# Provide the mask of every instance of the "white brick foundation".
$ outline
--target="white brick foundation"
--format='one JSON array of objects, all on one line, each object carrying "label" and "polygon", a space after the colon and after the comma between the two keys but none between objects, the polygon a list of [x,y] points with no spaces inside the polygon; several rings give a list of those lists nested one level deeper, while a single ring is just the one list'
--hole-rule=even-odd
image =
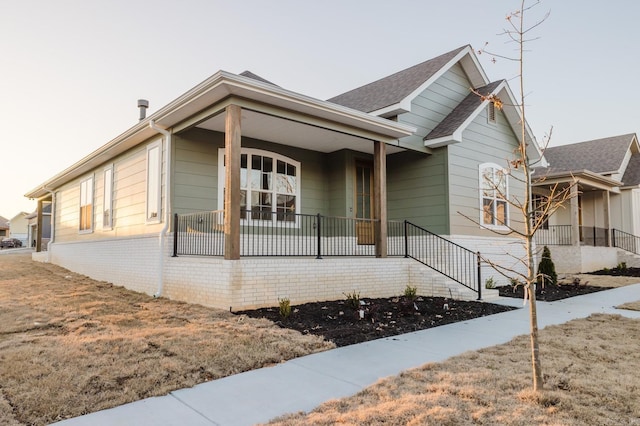
[{"label": "white brick foundation", "polygon": [[416,261],[399,257],[379,259],[371,257],[326,257],[322,259],[311,257],[246,257],[233,261],[216,257],[194,256],[171,257],[171,236],[165,240],[164,258],[160,259],[158,234],[150,236],[69,243],[53,243],[50,252],[50,261],[78,273],[126,287],[132,290],[154,295],[159,289],[161,264],[163,279],[161,295],[172,299],[224,309],[238,310],[277,305],[280,298],[290,298],[292,305],[311,301],[345,299],[344,293],[358,292],[362,298],[388,297],[402,295],[407,285],[416,286],[420,295],[450,297],[475,301],[476,294]]}]

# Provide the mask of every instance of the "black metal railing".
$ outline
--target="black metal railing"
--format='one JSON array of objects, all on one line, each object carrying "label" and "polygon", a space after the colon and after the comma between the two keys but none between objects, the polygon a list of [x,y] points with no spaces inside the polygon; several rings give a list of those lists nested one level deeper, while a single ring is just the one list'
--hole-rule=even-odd
[{"label": "black metal railing", "polygon": [[[328,216],[274,212],[247,212],[241,212],[240,256],[314,256],[320,258],[324,256],[375,256],[376,220]],[[223,211],[214,211],[174,215],[174,256],[187,255],[224,256],[224,220]],[[387,256],[404,256],[404,226],[402,222],[388,221]]]},{"label": "black metal railing", "polygon": [[571,235],[572,237],[571,229],[571,225],[549,225],[547,229],[539,228],[536,232],[534,238],[537,245],[572,245]]},{"label": "black metal railing", "polygon": [[612,229],[612,247],[620,248],[626,251],[640,255],[640,237],[632,234],[621,231],[616,229]]},{"label": "black metal railing", "polygon": [[589,246],[598,247],[609,247],[609,230],[606,228],[602,228],[590,226],[580,226],[580,240],[581,244]]},{"label": "black metal railing", "polygon": [[[272,212],[241,212],[242,221],[240,232],[240,256],[313,256],[320,258],[327,256],[376,256],[376,220],[364,219]],[[414,259],[478,293],[478,299],[481,299],[481,268],[480,255],[407,221],[387,221],[387,256],[402,256]],[[223,211],[174,214],[174,236],[173,256],[185,255],[224,256],[225,244]]]},{"label": "black metal railing", "polygon": [[481,300],[481,261],[480,252],[476,253],[412,223],[405,221],[405,257],[410,257],[478,293],[478,300]]}]

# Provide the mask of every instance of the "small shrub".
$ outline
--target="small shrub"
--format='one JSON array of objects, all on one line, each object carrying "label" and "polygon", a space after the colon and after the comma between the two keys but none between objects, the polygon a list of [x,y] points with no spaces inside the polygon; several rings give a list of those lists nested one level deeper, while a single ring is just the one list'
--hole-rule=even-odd
[{"label": "small shrub", "polygon": [[417,297],[417,287],[412,287],[409,285],[407,285],[404,291],[404,297],[410,301],[414,301]]},{"label": "small shrub", "polygon": [[491,277],[486,280],[485,281],[485,288],[488,289],[494,289],[496,286],[495,281],[493,277]]},{"label": "small shrub", "polygon": [[512,287],[516,287],[521,284],[520,283],[518,280],[519,279],[514,278],[510,278],[510,283]]},{"label": "small shrub", "polygon": [[284,298],[282,299],[278,299],[279,301],[279,312],[280,316],[284,319],[287,319],[291,314],[291,310],[290,299],[288,298]]},{"label": "small shrub", "polygon": [[555,266],[551,258],[551,254],[549,248],[546,246],[544,246],[542,254],[542,258],[538,266],[537,277],[537,283],[542,286],[549,285],[557,285],[557,274],[555,270]]},{"label": "small shrub", "polygon": [[351,293],[342,293],[345,295],[346,299],[346,303],[347,305],[355,310],[359,310],[360,308],[360,293],[355,292],[355,290]]},{"label": "small shrub", "polygon": [[626,262],[621,262],[617,265],[617,269],[622,272],[626,271],[627,270],[627,266]]}]

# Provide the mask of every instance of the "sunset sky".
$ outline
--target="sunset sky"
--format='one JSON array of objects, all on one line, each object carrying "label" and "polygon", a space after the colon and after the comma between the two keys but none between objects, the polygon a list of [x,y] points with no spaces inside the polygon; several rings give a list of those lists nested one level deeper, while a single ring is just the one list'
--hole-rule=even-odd
[{"label": "sunset sky", "polygon": [[[33,211],[37,205],[22,195],[137,124],[136,99],[149,99],[151,114],[220,69],[237,74],[247,69],[285,88],[324,100],[469,43],[478,50],[488,41],[490,50],[511,56],[517,47],[498,34],[508,25],[503,17],[521,3],[514,0],[449,0],[441,2],[418,0],[228,1],[210,0],[158,1],[140,0],[2,0],[0,11],[0,122],[1,126],[0,215],[10,218],[21,211]],[[543,0],[529,15],[533,22],[550,10],[551,15],[531,36],[541,38],[530,43],[525,65],[528,120],[539,141],[553,125],[552,146],[640,131],[640,86],[637,82],[640,39],[640,2],[625,0],[597,1]],[[491,80],[516,77],[516,63],[483,55],[479,58]],[[511,80],[512,89],[518,94],[517,81]]]}]

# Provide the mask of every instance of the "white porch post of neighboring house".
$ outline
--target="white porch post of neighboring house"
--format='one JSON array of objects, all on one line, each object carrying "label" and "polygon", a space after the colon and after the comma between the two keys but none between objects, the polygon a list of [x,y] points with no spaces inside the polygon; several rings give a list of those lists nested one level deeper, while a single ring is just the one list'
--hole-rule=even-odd
[{"label": "white porch post of neighboring house", "polygon": [[[36,242],[36,249],[35,247],[36,252],[42,252],[42,242],[43,220],[43,200],[39,199],[37,203],[37,211],[36,230],[36,234],[35,238]],[[28,241],[26,245],[31,246],[31,241]]]},{"label": "white porch post of neighboring house", "polygon": [[578,187],[578,183],[573,183],[570,189],[570,204],[571,226],[571,244],[574,246],[579,246],[580,244],[579,212]]},{"label": "white porch post of neighboring house", "polygon": [[387,201],[386,178],[386,144],[377,140],[374,144],[374,209],[375,231],[375,247],[376,257],[387,258]]},{"label": "white porch post of neighboring house", "polygon": [[225,182],[224,205],[224,232],[225,236],[224,251],[224,258],[228,260],[236,260],[240,258],[240,198],[241,140],[241,107],[237,105],[230,105],[226,107],[225,128]]},{"label": "white porch post of neighboring house", "polygon": [[610,193],[608,190],[604,190],[602,194],[603,205],[604,215],[604,223],[605,233],[606,243],[605,241],[607,247],[611,247],[611,231],[610,226],[611,222],[610,217]]}]

